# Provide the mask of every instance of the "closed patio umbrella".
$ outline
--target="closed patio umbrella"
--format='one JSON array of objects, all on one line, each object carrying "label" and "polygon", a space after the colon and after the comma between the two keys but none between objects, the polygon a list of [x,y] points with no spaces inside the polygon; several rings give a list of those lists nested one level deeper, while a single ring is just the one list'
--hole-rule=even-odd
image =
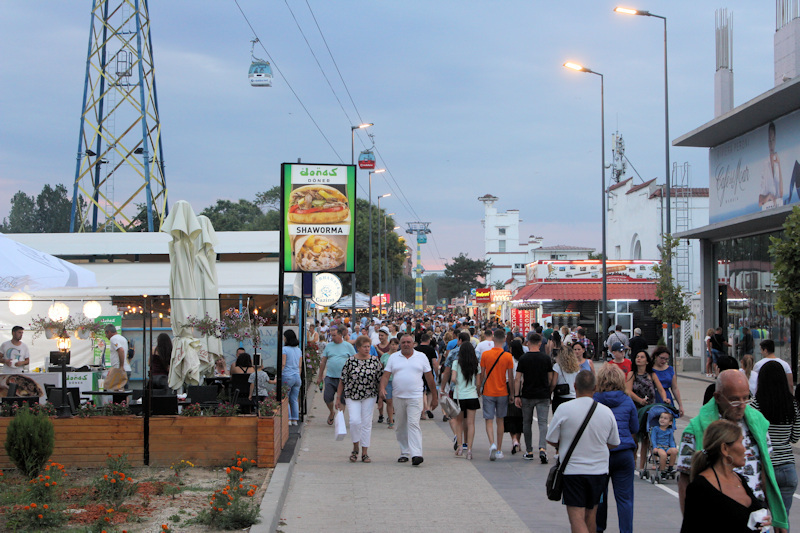
[{"label": "closed patio umbrella", "polygon": [[160,230],[171,235],[173,240],[169,243],[170,273],[171,322],[174,336],[172,356],[168,379],[169,389],[178,389],[186,382],[193,385],[199,384],[200,374],[200,349],[202,345],[198,339],[194,339],[190,328],[185,325],[188,316],[199,316],[198,297],[195,266],[196,254],[195,244],[202,230],[201,224],[187,201],[177,201]]},{"label": "closed patio umbrella", "polygon": [[[195,240],[195,246],[196,252],[194,269],[195,273],[194,279],[199,297],[198,308],[198,316],[202,317],[206,315],[217,320],[220,318],[219,305],[219,296],[216,263],[216,253],[214,249],[217,243],[215,231],[211,222],[206,216],[202,215],[197,217],[201,230]],[[223,356],[221,339],[214,337],[202,337],[200,340],[202,347],[200,355],[200,376],[204,375],[208,370],[213,369],[215,356]]]}]

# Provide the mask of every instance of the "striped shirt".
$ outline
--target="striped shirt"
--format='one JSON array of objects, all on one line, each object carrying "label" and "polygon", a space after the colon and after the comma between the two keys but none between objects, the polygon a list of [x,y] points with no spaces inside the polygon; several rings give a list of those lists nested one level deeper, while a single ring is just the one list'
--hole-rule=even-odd
[{"label": "striped shirt", "polygon": [[[793,400],[793,404],[795,413],[795,420],[793,424],[774,424],[770,423],[768,432],[772,446],[772,450],[770,456],[773,466],[778,466],[788,464],[794,464],[794,459],[792,445],[800,440],[800,410],[797,402]],[[757,401],[754,399],[751,406],[760,411]]]}]

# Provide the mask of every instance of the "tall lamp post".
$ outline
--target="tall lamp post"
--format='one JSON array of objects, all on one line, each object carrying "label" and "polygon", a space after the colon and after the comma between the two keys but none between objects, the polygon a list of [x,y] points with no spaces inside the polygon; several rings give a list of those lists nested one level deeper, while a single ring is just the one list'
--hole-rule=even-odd
[{"label": "tall lamp post", "polygon": [[567,62],[562,66],[577,71],[596,75],[600,77],[601,87],[600,96],[601,94],[601,185],[602,191],[601,198],[601,202],[602,262],[602,319],[598,339],[599,345],[597,350],[601,350],[605,344],[605,340],[607,316],[607,262],[606,239],[606,190],[605,177],[604,112],[604,78],[603,74],[591,70],[579,64],[571,62]]},{"label": "tall lamp post", "polygon": [[[384,224],[381,224],[378,233],[378,243],[377,247],[378,253],[378,284],[379,306],[379,317],[382,317],[382,296],[383,292],[382,285],[382,261],[380,260],[381,250],[381,234],[385,229],[385,215],[384,217]],[[378,216],[381,217],[380,199],[391,196],[391,192],[377,197],[378,212]]]},{"label": "tall lamp post", "polygon": [[[351,315],[351,324],[352,331],[355,331],[356,309],[356,279],[355,268],[351,278],[352,300]],[[373,123],[365,123],[355,126],[351,126],[351,165],[355,165],[354,146],[354,137],[356,129],[364,129],[374,125]],[[354,205],[351,215],[352,219],[351,226],[354,226],[356,214],[356,210]]]},{"label": "tall lamp post", "polygon": [[372,240],[373,228],[372,215],[371,192],[371,179],[373,174],[385,172],[385,169],[378,169],[373,171],[369,171],[369,188],[368,192],[369,200],[369,313],[368,315],[371,323],[372,317],[372,306],[373,286],[372,249]]},{"label": "tall lamp post", "polygon": [[[658,15],[645,10],[640,10],[622,7],[616,7],[614,11],[621,14],[651,17],[657,18],[663,20],[664,64],[664,109],[665,119],[664,130],[665,136],[664,140],[665,144],[665,171],[666,221],[666,234],[671,235],[671,185],[669,128],[668,80],[667,33],[667,20],[665,16]],[[673,327],[671,321],[667,328],[667,345],[670,350],[670,355],[672,356],[672,347]],[[670,263],[669,271],[671,276],[671,258],[666,258]]]}]

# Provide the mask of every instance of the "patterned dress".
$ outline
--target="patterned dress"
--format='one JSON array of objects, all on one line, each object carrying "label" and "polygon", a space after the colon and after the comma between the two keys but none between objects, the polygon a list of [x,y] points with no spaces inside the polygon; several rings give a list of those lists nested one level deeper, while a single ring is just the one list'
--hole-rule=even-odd
[{"label": "patterned dress", "polygon": [[379,383],[383,370],[383,366],[378,357],[370,357],[364,361],[355,357],[350,357],[345,363],[343,367],[341,377],[343,385],[343,396],[348,399],[357,401],[372,397],[376,397],[378,393]]}]

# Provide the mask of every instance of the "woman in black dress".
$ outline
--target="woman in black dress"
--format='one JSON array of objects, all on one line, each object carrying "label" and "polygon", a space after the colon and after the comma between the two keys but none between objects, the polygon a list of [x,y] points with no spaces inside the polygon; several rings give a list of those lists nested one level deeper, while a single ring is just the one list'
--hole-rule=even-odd
[{"label": "woman in black dress", "polygon": [[[681,533],[720,531],[728,533],[751,533],[748,523],[751,514],[764,508],[763,503],[755,497],[745,480],[732,470],[737,467],[743,467],[745,463],[745,451],[742,432],[739,424],[726,420],[718,420],[709,425],[703,437],[704,450],[696,452],[693,457],[690,474],[690,483],[687,488]],[[771,525],[771,519],[768,515],[760,520],[761,526]]]}]

